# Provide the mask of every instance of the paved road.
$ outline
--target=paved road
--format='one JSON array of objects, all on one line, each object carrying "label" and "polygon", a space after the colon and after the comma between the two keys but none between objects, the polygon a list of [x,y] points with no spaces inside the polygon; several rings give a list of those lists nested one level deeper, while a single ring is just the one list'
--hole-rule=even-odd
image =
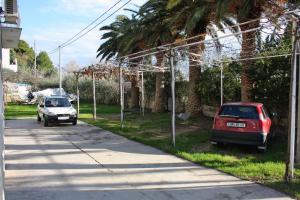
[{"label": "paved road", "polygon": [[158,150],[131,141],[103,130],[82,123],[77,126],[65,125],[45,128],[33,120],[14,120],[7,121],[6,138],[6,200],[13,200],[144,200],[165,200],[169,199],[184,200],[224,200],[239,199],[288,200],[288,197],[271,189],[224,174],[217,171],[198,166],[186,161],[164,153]]}]

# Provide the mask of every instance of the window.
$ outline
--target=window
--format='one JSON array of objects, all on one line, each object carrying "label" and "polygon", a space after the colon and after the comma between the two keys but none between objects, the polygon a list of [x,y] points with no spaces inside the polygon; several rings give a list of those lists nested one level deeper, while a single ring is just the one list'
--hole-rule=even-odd
[{"label": "window", "polygon": [[248,119],[259,119],[258,112],[257,113],[257,108],[253,106],[241,106],[229,105],[227,106],[223,106],[219,114],[222,117],[232,117]]},{"label": "window", "polygon": [[49,98],[45,100],[45,106],[48,107],[70,107],[71,105],[69,101],[65,98]]},{"label": "window", "polygon": [[269,114],[266,108],[263,106],[262,109],[263,114],[265,118],[269,118]]}]

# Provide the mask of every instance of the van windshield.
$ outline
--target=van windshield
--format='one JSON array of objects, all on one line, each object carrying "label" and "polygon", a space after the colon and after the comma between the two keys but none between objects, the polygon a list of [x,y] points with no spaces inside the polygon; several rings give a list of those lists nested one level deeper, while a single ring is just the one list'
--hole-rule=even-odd
[{"label": "van windshield", "polygon": [[219,114],[222,117],[231,117],[236,118],[253,119],[259,119],[259,116],[256,107],[252,106],[241,106],[229,105],[225,105],[227,106],[223,106]]},{"label": "van windshield", "polygon": [[47,98],[45,101],[45,107],[70,107],[71,105],[71,103],[67,100],[69,99],[63,98]]}]

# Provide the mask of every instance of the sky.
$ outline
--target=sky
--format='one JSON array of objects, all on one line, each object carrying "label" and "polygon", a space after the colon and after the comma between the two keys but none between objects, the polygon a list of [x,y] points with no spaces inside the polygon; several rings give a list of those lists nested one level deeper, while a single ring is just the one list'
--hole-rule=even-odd
[{"label": "sky", "polygon": [[[50,52],[64,42],[71,38],[110,7],[115,4],[118,0],[20,0],[18,1],[21,18],[21,25],[22,31],[21,38],[29,43],[29,45],[33,47],[34,41],[36,42],[36,52],[45,51]],[[81,67],[83,67],[100,61],[96,57],[97,53],[96,52],[101,42],[101,34],[99,30],[101,26],[109,24],[114,21],[117,15],[121,14],[130,15],[130,12],[124,10],[117,12],[117,13],[78,41],[67,47],[62,49],[61,54],[61,61],[63,68],[71,62],[75,62]],[[136,10],[140,5],[144,4],[147,0],[133,0],[124,8],[134,9]],[[58,64],[58,52],[49,55],[56,67]],[[127,0],[122,0],[122,2],[116,6],[116,8],[99,20],[99,22],[119,7],[127,2]]]}]

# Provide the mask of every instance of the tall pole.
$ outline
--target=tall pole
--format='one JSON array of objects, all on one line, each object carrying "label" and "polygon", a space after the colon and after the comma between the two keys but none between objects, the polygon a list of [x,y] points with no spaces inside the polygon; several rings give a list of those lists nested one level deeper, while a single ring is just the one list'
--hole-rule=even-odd
[{"label": "tall pole", "polygon": [[4,99],[3,80],[3,74],[2,55],[2,26],[0,21],[0,24],[0,66],[0,108],[0,135],[1,133],[0,140],[0,157],[1,155],[0,162],[1,177],[0,186],[0,200],[4,200],[5,199],[4,188],[4,171],[5,167],[4,162],[4,130],[5,126],[4,115]]},{"label": "tall pole", "polygon": [[288,157],[285,176],[286,181],[289,182],[293,179],[294,175],[294,171],[295,151],[295,133],[296,123],[295,125],[296,117],[296,90],[297,70],[297,48],[298,50],[296,43],[297,23],[294,19],[293,21],[292,27],[293,31],[293,36],[292,40],[293,48],[293,53],[291,69],[291,78],[290,93],[289,114],[289,125],[288,146]]},{"label": "tall pole", "polygon": [[144,99],[145,101],[144,90],[144,73],[142,70],[141,74],[141,78],[142,86],[141,84],[142,92],[142,113],[144,117],[145,114],[145,104]]},{"label": "tall pole", "polygon": [[34,39],[34,73],[36,79],[37,77],[37,59],[36,46],[36,42]]},{"label": "tall pole", "polygon": [[[298,61],[299,59],[298,66],[298,96],[297,103],[298,101],[297,107],[298,105],[297,114],[297,131],[296,135],[297,133],[296,139],[297,137],[296,146],[296,158],[295,160],[298,165],[300,162],[300,57],[298,54]],[[300,48],[300,43],[298,40],[297,45],[298,49],[297,47],[296,56],[299,52]]]},{"label": "tall pole", "polygon": [[79,73],[77,73],[76,76],[76,83],[77,97],[77,118],[79,118],[80,112],[80,99],[79,84]]},{"label": "tall pole", "polygon": [[220,96],[220,105],[223,105],[223,63],[221,63],[221,68],[220,66],[221,70],[221,80],[220,93],[221,93]]},{"label": "tall pole", "polygon": [[95,79],[95,74],[96,73],[92,72],[93,86],[93,120],[95,120],[97,116],[96,115],[96,87],[95,84],[96,86]]},{"label": "tall pole", "polygon": [[120,92],[120,127],[123,128],[124,114],[124,97],[123,92],[124,94],[123,83],[123,73],[122,68],[120,63],[119,66],[119,84],[120,90],[119,88]]},{"label": "tall pole", "polygon": [[61,46],[57,47],[59,48],[59,88],[60,96],[62,96],[62,79],[61,64]]},{"label": "tall pole", "polygon": [[172,101],[172,140],[174,148],[176,144],[176,138],[175,121],[175,103],[175,78],[174,61],[174,56],[172,51],[171,49],[170,58],[171,74],[171,85]]}]

